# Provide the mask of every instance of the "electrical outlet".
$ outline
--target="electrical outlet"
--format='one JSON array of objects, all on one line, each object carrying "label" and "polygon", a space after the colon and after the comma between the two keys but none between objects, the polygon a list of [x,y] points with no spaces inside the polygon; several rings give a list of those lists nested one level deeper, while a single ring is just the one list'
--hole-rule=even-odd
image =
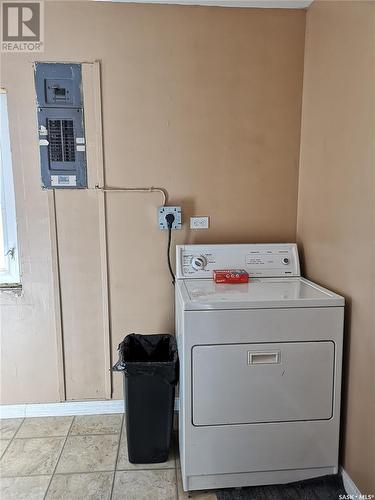
[{"label": "electrical outlet", "polygon": [[159,229],[165,230],[169,228],[167,223],[166,216],[168,213],[172,213],[174,215],[175,219],[172,225],[172,229],[181,229],[181,206],[162,206],[158,208],[158,223]]},{"label": "electrical outlet", "polygon": [[207,216],[203,216],[201,217],[190,217],[190,229],[208,229],[209,227],[209,217]]}]

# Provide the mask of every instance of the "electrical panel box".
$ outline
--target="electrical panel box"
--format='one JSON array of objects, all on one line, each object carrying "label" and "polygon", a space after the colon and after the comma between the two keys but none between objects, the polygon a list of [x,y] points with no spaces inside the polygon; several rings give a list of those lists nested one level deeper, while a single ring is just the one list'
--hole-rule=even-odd
[{"label": "electrical panel box", "polygon": [[84,126],[84,116],[82,86],[82,73],[80,64],[54,63],[35,63],[35,82],[37,101],[38,129],[42,186],[46,188],[87,188],[86,156],[86,146]]}]

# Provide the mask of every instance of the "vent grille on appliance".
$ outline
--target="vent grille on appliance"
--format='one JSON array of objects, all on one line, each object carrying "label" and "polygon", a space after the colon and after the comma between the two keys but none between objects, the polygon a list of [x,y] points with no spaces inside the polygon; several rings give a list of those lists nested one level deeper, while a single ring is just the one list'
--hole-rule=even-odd
[{"label": "vent grille on appliance", "polygon": [[53,162],[75,162],[75,152],[74,133],[73,120],[63,120],[55,119],[53,120],[48,120],[49,144],[50,160]]}]

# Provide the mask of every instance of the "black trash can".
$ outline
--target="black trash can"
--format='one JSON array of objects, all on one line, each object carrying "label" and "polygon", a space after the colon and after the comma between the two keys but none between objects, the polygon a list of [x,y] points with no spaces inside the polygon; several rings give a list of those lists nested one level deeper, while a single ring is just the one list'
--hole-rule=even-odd
[{"label": "black trash can", "polygon": [[130,334],[125,337],[118,347],[119,360],[112,370],[124,372],[124,392],[128,456],[130,463],[158,463],[167,461],[171,442],[173,419],[175,389],[178,379],[178,357],[175,337],[169,334],[157,335],[150,335]]}]

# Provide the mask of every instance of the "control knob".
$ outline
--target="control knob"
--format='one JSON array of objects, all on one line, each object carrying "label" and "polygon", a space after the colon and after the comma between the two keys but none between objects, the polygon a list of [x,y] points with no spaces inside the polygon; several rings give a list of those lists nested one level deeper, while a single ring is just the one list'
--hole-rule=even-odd
[{"label": "control knob", "polygon": [[282,259],[282,263],[285,265],[289,264],[289,258],[285,257]]},{"label": "control knob", "polygon": [[197,271],[202,270],[206,267],[207,263],[207,260],[205,256],[201,255],[199,256],[194,256],[192,259],[191,264],[193,269]]}]

